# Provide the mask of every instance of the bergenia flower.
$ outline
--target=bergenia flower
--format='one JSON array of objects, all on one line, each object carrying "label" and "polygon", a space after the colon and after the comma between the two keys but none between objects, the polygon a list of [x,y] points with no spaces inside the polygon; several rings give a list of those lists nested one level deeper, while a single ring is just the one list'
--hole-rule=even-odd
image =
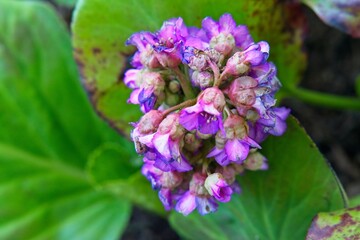
[{"label": "bergenia flower", "polygon": [[208,157],[214,157],[217,162],[222,166],[225,166],[232,163],[242,164],[247,157],[251,148],[262,148],[258,144],[247,135],[246,124],[243,118],[237,115],[230,115],[224,123],[225,133],[219,131],[216,137],[217,142],[219,142],[222,144],[217,144],[207,156]]},{"label": "bergenia flower", "polygon": [[187,215],[196,209],[197,209],[200,214],[203,215],[207,214],[211,212],[216,211],[218,205],[215,200],[208,192],[205,187],[205,181],[207,176],[201,173],[194,173],[191,180],[189,184],[189,190],[182,194],[175,207],[177,211],[185,215]]},{"label": "bergenia flower", "polygon": [[232,189],[224,179],[222,175],[219,173],[213,173],[206,178],[205,183],[205,187],[211,195],[215,197],[215,199],[221,202],[226,202],[230,201],[233,191]]},{"label": "bergenia flower", "polygon": [[288,109],[284,107],[279,107],[281,108],[272,108],[268,109],[265,116],[260,118],[254,123],[250,123],[249,126],[249,136],[255,140],[260,143],[261,142],[265,140],[270,134],[275,136],[279,136],[283,134],[286,130],[287,126],[286,124],[286,120],[290,113],[290,109]]},{"label": "bergenia flower", "polygon": [[125,83],[130,87],[134,89],[128,101],[130,103],[134,104],[138,104],[141,106],[141,110],[146,113],[147,112],[154,108],[156,101],[164,95],[165,82],[162,77],[160,73],[156,72],[139,72],[128,70],[125,74]]},{"label": "bergenia flower", "polygon": [[189,131],[196,130],[203,134],[215,134],[218,130],[223,129],[222,112],[225,105],[226,104],[224,95],[221,90],[216,87],[212,87],[204,90],[199,96],[196,105],[183,109],[180,113],[180,117],[179,121],[182,126]]},{"label": "bergenia flower", "polygon": [[218,202],[229,202],[234,194],[240,194],[241,190],[236,178],[246,171],[265,170],[269,168],[270,163],[260,152],[260,144],[269,135],[280,136],[286,129],[286,119],[289,114],[289,109],[275,106],[276,101],[275,96],[281,85],[278,79],[275,65],[268,61],[270,47],[265,41],[254,43],[246,26],[236,24],[230,14],[223,14],[218,22],[209,17],[202,20],[202,28],[187,27],[181,18],[175,18],[165,21],[160,30],[153,32],[141,32],[133,34],[126,43],[136,47],[137,51],[131,62],[134,68],[125,72],[124,84],[132,90],[128,103],[139,104],[144,115],[138,123],[133,123],[134,129],[131,134],[137,153],[143,155],[142,174],[151,182],[166,210],[174,209],[182,214],[187,215],[196,210],[202,215],[217,211]]},{"label": "bergenia flower", "polygon": [[202,26],[210,40],[210,46],[225,55],[228,55],[233,49],[236,46],[243,49],[247,48],[253,41],[251,36],[246,26],[242,25],[236,26],[235,22],[230,14],[225,14],[220,17],[219,22],[214,21],[211,17],[206,17],[202,22]]}]

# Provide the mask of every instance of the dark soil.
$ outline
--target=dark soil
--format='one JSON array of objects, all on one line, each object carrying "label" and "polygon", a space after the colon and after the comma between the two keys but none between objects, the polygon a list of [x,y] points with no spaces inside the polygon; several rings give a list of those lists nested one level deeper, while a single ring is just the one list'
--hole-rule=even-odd
[{"label": "dark soil", "polygon": [[[360,112],[345,110],[336,110],[310,105],[295,99],[285,99],[282,104],[292,109],[292,114],[297,117],[334,169],[343,185],[349,197],[360,194]],[[360,39],[356,39],[324,24],[309,8],[303,7],[308,22],[304,48],[308,55],[308,65],[300,85],[305,88],[318,91],[348,96],[355,96],[355,78],[360,75]],[[167,221],[147,211],[134,207],[130,222],[122,238],[124,240],[146,240],[179,239],[178,235],[171,229]],[[71,10],[64,8],[57,8],[68,23],[71,17]]]}]

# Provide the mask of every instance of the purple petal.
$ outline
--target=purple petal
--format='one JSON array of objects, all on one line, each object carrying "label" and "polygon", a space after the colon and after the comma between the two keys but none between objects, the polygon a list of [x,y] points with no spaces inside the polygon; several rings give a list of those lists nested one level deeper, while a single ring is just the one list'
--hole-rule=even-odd
[{"label": "purple petal", "polygon": [[170,161],[170,166],[171,164],[172,170],[174,170],[180,172],[186,172],[192,170],[192,167],[183,155],[181,155],[179,160],[176,160],[174,159]]},{"label": "purple petal", "polygon": [[159,192],[158,194],[159,198],[163,204],[165,209],[166,210],[168,211],[172,209],[172,196],[171,191],[170,189],[162,188]]},{"label": "purple petal", "polygon": [[191,131],[197,128],[198,120],[197,122],[198,114],[199,113],[193,112],[187,112],[187,109],[185,109],[180,112],[179,122],[186,130]]},{"label": "purple petal", "polygon": [[217,162],[222,166],[225,166],[229,164],[230,162],[228,158],[226,153],[225,153],[224,149],[219,149],[215,147],[214,147],[211,152],[207,155],[207,158],[214,157]]},{"label": "purple petal", "polygon": [[266,55],[260,51],[250,51],[246,53],[246,61],[250,63],[251,65],[255,66],[260,64],[265,60],[264,56]]},{"label": "purple petal", "polygon": [[134,89],[131,93],[129,98],[127,102],[129,103],[136,104],[140,104],[138,100],[140,91],[142,90],[140,89]]},{"label": "purple petal", "polygon": [[249,145],[237,139],[233,139],[235,140],[228,140],[225,145],[225,151],[229,159],[230,160],[235,162],[237,161],[241,161],[245,160],[248,155],[249,151]]},{"label": "purple petal", "polygon": [[218,205],[215,200],[211,197],[196,197],[196,203],[198,212],[202,215],[205,215],[209,213],[217,211]]},{"label": "purple petal", "polygon": [[169,145],[169,134],[162,134],[156,133],[154,136],[153,140],[153,144],[157,151],[166,158],[169,159],[171,158],[170,150]]},{"label": "purple petal", "polygon": [[217,117],[213,115],[211,115],[205,112],[201,112],[203,113],[198,114],[198,124],[197,128],[201,134],[215,134],[220,128],[220,124],[222,124],[221,117],[220,119]]},{"label": "purple petal", "polygon": [[224,14],[220,17],[219,21],[220,27],[220,32],[224,32],[229,33],[236,27],[236,23],[230,14]]},{"label": "purple petal", "polygon": [[280,119],[285,120],[286,120],[289,115],[291,110],[285,107],[281,107],[279,108],[275,108],[273,109],[275,113]]},{"label": "purple petal", "polygon": [[190,191],[188,191],[180,198],[175,207],[175,210],[180,213],[181,213],[186,216],[187,215],[191,213],[196,207],[196,205],[195,196],[190,193]]},{"label": "purple petal", "polygon": [[153,92],[153,90],[146,89],[142,89],[139,94],[138,96],[138,100],[142,107],[143,107],[145,112],[148,112],[153,109],[153,108],[155,104],[157,99]]},{"label": "purple petal", "polygon": [[251,36],[247,27],[243,25],[240,25],[236,27],[232,32],[235,39],[236,46],[240,47],[243,50],[249,47],[254,42]]},{"label": "purple petal", "polygon": [[212,19],[213,18],[207,17],[203,19],[202,23],[202,27],[206,32],[209,39],[210,39],[214,36],[217,36],[219,33],[219,24]]}]

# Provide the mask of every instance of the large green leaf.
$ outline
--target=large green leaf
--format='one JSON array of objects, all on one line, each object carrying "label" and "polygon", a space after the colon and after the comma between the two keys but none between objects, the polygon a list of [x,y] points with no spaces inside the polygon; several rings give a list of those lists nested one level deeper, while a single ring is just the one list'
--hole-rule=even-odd
[{"label": "large green leaf", "polygon": [[230,203],[220,205],[218,212],[207,216],[200,216],[194,213],[187,217],[175,213],[171,214],[170,221],[173,227],[183,236],[188,239],[277,239],[304,239],[313,217],[319,212],[325,212],[343,208],[346,200],[342,189],[328,164],[321,155],[315,145],[309,138],[294,118],[288,119],[288,129],[284,136],[278,138],[272,137],[265,141],[262,151],[269,161],[269,171],[249,172],[238,178],[242,189],[241,196],[234,196]]},{"label": "large green leaf", "polygon": [[283,32],[286,25],[284,18],[285,14],[283,6],[275,0],[268,1],[248,0],[235,1],[223,0],[218,1],[204,0],[195,1],[191,0],[167,0],[163,1],[149,0],[120,1],[115,0],[81,0],[77,6],[72,27],[73,35],[74,53],[85,84],[90,94],[95,107],[99,112],[103,116],[117,128],[124,130],[127,134],[131,127],[128,122],[137,121],[140,115],[138,106],[127,105],[126,101],[131,91],[122,83],[123,74],[129,57],[135,49],[125,46],[126,39],[136,31],[147,30],[154,31],[160,28],[164,20],[179,16],[183,17],[188,26],[200,26],[203,18],[210,15],[217,20],[223,13],[228,12],[232,14],[238,24],[247,24],[255,40],[265,40],[269,42],[271,47],[271,60],[275,62],[278,68],[279,77],[285,86],[294,85],[299,81],[301,72],[304,66],[305,57],[300,51],[301,43],[297,33]]},{"label": "large green leaf", "polygon": [[[129,155],[133,156],[131,143],[121,138],[108,126],[99,119],[92,109],[78,79],[77,69],[73,59],[69,36],[64,24],[60,21],[53,10],[46,4],[34,1],[0,1],[0,8],[0,124],[0,239],[116,239],[127,224],[130,212],[130,205],[128,201],[101,189],[96,191],[92,186],[85,172],[88,159],[98,149],[105,144],[120,144],[128,153],[118,160],[126,162]],[[134,167],[118,168],[124,181],[134,171]]]}]

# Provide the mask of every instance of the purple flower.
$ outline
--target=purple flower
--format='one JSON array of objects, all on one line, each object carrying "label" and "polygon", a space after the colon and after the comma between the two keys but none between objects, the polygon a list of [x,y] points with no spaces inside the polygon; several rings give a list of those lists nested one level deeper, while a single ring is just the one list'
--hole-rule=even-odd
[{"label": "purple flower", "polygon": [[187,191],[181,195],[175,207],[175,210],[185,215],[187,215],[193,211],[193,210],[197,209],[201,215],[207,214],[216,210],[218,206],[215,200],[209,194],[204,185],[207,176],[196,171],[193,175],[191,180],[189,184],[189,191]]},{"label": "purple flower", "polygon": [[223,109],[226,103],[225,98],[221,90],[216,87],[212,87],[204,90],[199,96],[196,105],[183,109],[180,113],[180,117],[179,121],[182,126],[186,129],[190,131],[194,130],[198,130],[202,134],[215,134],[219,129],[223,129],[222,114]]},{"label": "purple flower", "polygon": [[217,211],[218,205],[216,202],[212,197],[198,196],[195,194],[188,191],[180,198],[175,206],[175,210],[180,213],[181,213],[186,216],[196,209],[198,210],[198,211],[201,215],[205,215],[209,213]]},{"label": "purple flower", "polygon": [[184,23],[182,18],[175,18],[165,21],[160,30],[155,34],[156,36],[155,40],[154,48],[157,53],[157,58],[160,63],[163,67],[168,67],[172,68],[178,66],[181,62],[181,49],[188,35],[188,30]]},{"label": "purple flower", "polygon": [[134,89],[129,98],[127,102],[134,104],[138,104],[141,106],[141,110],[145,113],[153,109],[158,99],[163,97],[164,93],[165,86],[165,82],[162,77],[160,73],[156,72],[146,72],[134,70],[130,70],[126,72],[124,81],[127,86]]},{"label": "purple flower", "polygon": [[138,50],[135,54],[132,61],[132,65],[137,68],[140,68],[144,66],[151,68],[155,68],[160,67],[160,64],[156,55],[156,53],[153,48],[154,43],[155,45],[155,39],[154,41],[155,36],[152,33],[148,32],[141,32],[133,34],[128,40],[127,39],[126,45],[132,45],[136,46]]},{"label": "purple flower", "polygon": [[236,52],[233,56],[229,58],[227,62],[224,70],[222,75],[228,75],[237,76],[245,74],[252,68],[250,67],[255,67],[261,65],[265,63],[269,55],[269,44],[263,41],[256,44],[251,44],[245,51]]},{"label": "purple flower", "polygon": [[216,136],[217,144],[207,156],[208,158],[213,157],[221,166],[225,166],[233,162],[240,164],[246,159],[249,153],[251,147],[257,148],[261,148],[255,141],[248,137],[247,132],[243,118],[237,115],[231,115],[226,119],[224,123],[225,133],[219,131]]},{"label": "purple flower", "polygon": [[230,14],[225,14],[220,17],[219,22],[214,21],[211,17],[206,17],[202,22],[202,26],[210,40],[210,47],[211,47],[225,55],[228,55],[234,48],[236,46],[242,49],[247,48],[253,41],[246,26],[240,25],[238,27]]},{"label": "purple flower", "polygon": [[260,118],[254,123],[249,123],[249,136],[254,139],[258,142],[260,142],[264,141],[269,134],[273,135],[278,136],[282,135],[286,130],[287,126],[286,125],[286,120],[290,113],[290,109],[284,107],[276,108],[274,107],[267,110],[265,115]]},{"label": "purple flower", "polygon": [[159,169],[160,169],[165,172],[171,171],[186,172],[192,170],[192,167],[182,153],[179,158],[169,158],[171,159],[166,158],[162,155],[154,148],[149,147],[144,155],[148,160],[153,161],[154,161],[154,166]]},{"label": "purple flower", "polygon": [[220,173],[213,173],[206,178],[205,183],[205,187],[212,196],[217,200],[221,202],[226,202],[230,201],[233,191],[231,187],[229,186]]},{"label": "purple flower", "polygon": [[185,133],[185,129],[179,124],[179,114],[174,113],[167,116],[160,124],[158,130],[155,134],[152,140],[153,145],[159,152],[161,154],[166,158],[171,159],[171,158],[176,159],[180,159],[180,144],[182,145],[183,138]]},{"label": "purple flower", "polygon": [[151,183],[154,190],[159,190],[159,197],[163,204],[166,210],[170,210],[173,206],[172,194],[171,190],[174,189],[182,183],[183,177],[181,173],[173,171],[165,172],[161,170],[154,166],[154,162],[150,161],[145,158],[144,160],[144,164],[142,168],[142,173]]}]

